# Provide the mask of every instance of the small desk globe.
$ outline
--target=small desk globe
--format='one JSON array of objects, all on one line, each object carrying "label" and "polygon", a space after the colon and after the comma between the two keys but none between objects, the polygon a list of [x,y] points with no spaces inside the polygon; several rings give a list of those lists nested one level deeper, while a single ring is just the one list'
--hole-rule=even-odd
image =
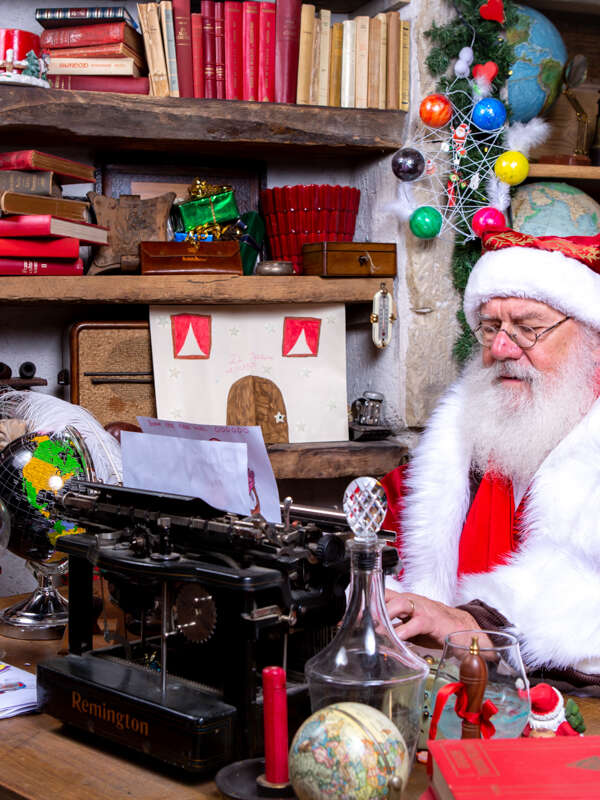
[{"label": "small desk globe", "polygon": [[299,800],[338,800],[343,797],[357,800],[374,800],[378,798],[399,798],[408,778],[410,767],[410,756],[402,734],[386,715],[372,707],[362,703],[344,702],[330,705],[315,712],[301,725],[293,739],[289,753],[289,767],[290,781]]},{"label": "small desk globe", "polygon": [[534,236],[593,236],[600,232],[600,204],[579,188],[563,182],[539,181],[518,186],[512,198],[511,205],[513,229]]},{"label": "small desk globe", "polygon": [[68,616],[68,604],[55,587],[54,579],[67,570],[67,556],[55,550],[58,536],[68,533],[79,533],[82,529],[55,516],[49,510],[48,499],[62,488],[71,477],[89,478],[91,474],[91,460],[76,430],[68,433],[51,435],[36,433],[26,434],[9,443],[0,453],[0,500],[10,519],[10,531],[8,537],[8,550],[27,560],[41,584],[32,595],[0,613],[0,630],[3,635],[13,638],[36,639],[61,638]]}]

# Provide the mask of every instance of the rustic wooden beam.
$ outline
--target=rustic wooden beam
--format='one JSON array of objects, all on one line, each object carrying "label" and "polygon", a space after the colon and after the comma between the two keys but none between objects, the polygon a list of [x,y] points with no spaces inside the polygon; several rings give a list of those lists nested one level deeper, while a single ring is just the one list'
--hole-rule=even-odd
[{"label": "rustic wooden beam", "polygon": [[[333,303],[358,303],[371,302],[374,294],[380,287],[381,279],[367,278],[329,279],[313,276],[243,276],[211,274],[205,275],[143,276],[135,275],[67,276],[1,276],[0,304],[57,303],[124,303],[161,305],[174,304],[186,305],[208,303],[214,304]],[[390,292],[394,281],[390,279],[386,281]]]},{"label": "rustic wooden beam", "polygon": [[408,431],[407,434],[381,441],[365,442],[328,442],[268,445],[267,449],[276,478],[283,479],[320,479],[366,475],[380,477],[398,465],[416,443],[418,435]]},{"label": "rustic wooden beam", "polygon": [[348,109],[235,101],[162,98],[101,92],[67,91],[4,85],[0,87],[0,141],[14,142],[17,137],[22,146],[76,145],[98,150],[117,148],[121,150],[150,150],[168,152],[221,153],[231,156],[272,154],[276,151],[289,152],[290,147],[317,153],[355,153],[373,154],[390,152],[398,148],[405,121],[405,112],[368,109]]}]

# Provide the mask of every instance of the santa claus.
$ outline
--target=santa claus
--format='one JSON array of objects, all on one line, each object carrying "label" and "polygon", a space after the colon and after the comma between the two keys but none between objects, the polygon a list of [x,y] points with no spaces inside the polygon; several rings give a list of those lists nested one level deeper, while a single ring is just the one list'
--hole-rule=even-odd
[{"label": "santa claus", "polygon": [[459,379],[446,393],[431,420],[408,467],[396,470],[384,479],[391,507],[386,524],[396,528],[404,573],[388,580],[387,605],[402,640],[427,635],[441,643],[448,633],[474,628],[507,630],[518,635],[526,668],[548,675],[560,674],[575,684],[600,683],[600,408],[598,380],[600,359],[600,237],[534,237],[506,230],[483,234],[483,255],[472,270],[465,293],[463,310],[480,345]]}]

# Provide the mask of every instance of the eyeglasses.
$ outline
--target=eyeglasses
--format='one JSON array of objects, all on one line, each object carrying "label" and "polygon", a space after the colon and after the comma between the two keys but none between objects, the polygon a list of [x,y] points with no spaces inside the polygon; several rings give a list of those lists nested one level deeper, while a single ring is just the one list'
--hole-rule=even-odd
[{"label": "eyeglasses", "polygon": [[535,328],[518,324],[514,325],[512,331],[503,328],[501,322],[496,320],[485,320],[480,322],[480,324],[473,332],[478,342],[485,347],[491,347],[497,335],[502,331],[521,349],[525,350],[533,347],[541,337],[547,334],[572,317],[566,315],[565,317],[549,327],[537,333]]}]

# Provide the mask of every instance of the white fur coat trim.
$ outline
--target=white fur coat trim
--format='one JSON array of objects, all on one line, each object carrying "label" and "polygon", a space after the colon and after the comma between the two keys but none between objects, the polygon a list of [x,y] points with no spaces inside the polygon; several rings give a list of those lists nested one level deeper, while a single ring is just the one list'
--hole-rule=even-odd
[{"label": "white fur coat trim", "polygon": [[471,455],[461,442],[459,420],[464,395],[460,379],[444,396],[420,442],[408,472],[409,491],[402,522],[404,577],[401,584],[389,582],[389,588],[415,592],[454,606],[477,598],[493,607],[509,620],[521,641],[523,658],[530,669],[545,664],[558,667],[577,666],[577,662],[600,660],[600,401],[596,402],[588,414],[548,456],[535,474],[526,508],[523,544],[507,563],[487,573],[467,575],[457,582],[458,544],[469,505],[469,471]]}]

